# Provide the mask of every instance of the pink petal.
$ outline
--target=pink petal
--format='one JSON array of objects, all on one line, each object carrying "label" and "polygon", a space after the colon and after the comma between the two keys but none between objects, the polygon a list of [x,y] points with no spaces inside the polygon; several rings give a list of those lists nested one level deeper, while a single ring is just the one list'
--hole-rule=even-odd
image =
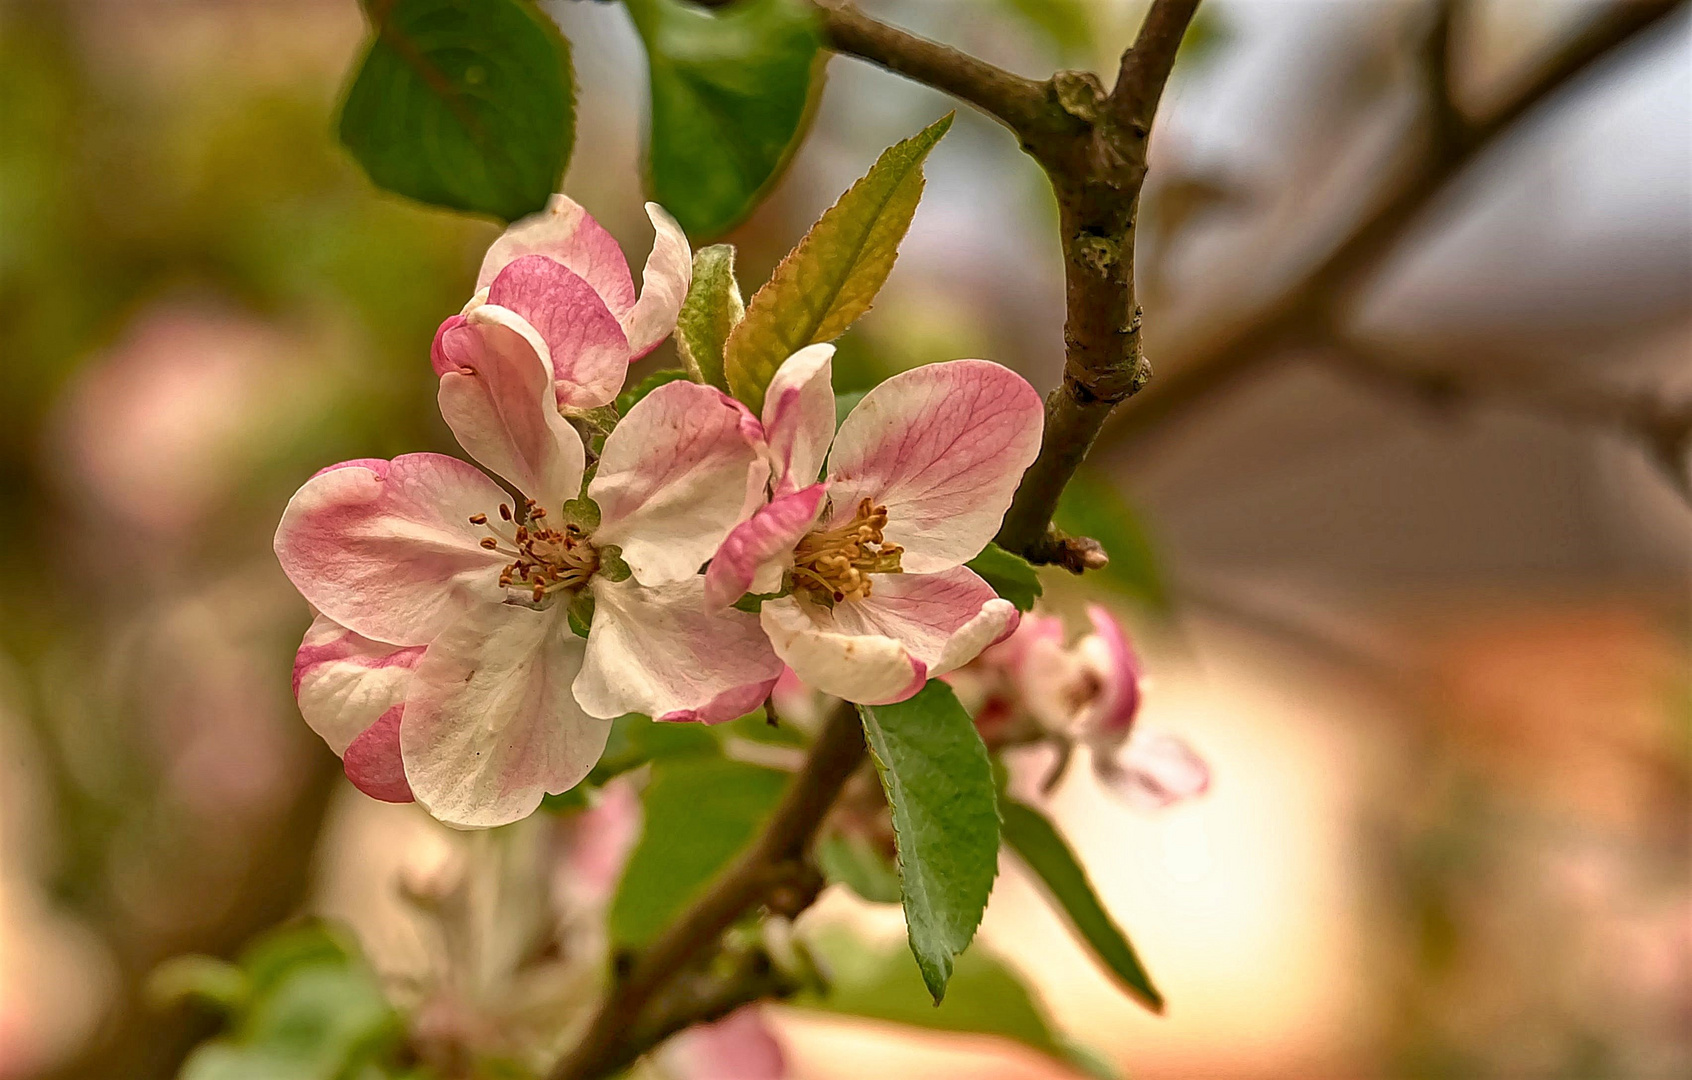
[{"label": "pink petal", "polygon": [[779,571],[789,564],[794,547],[811,529],[823,504],[826,488],[820,483],[795,492],[776,497],[731,531],[712,559],[705,575],[705,598],[708,605],[715,608],[728,607],[749,591],[772,592],[779,584]]},{"label": "pink petal", "polygon": [[544,794],[563,792],[581,781],[598,761],[609,733],[609,723],[583,714],[571,695],[570,686],[580,667],[584,644],[568,630],[562,603],[544,612],[513,604],[485,604],[471,610],[434,640],[415,669],[400,734],[406,776],[417,801],[439,820],[460,827],[490,827],[519,820],[534,811]]},{"label": "pink petal", "polygon": [[611,403],[623,386],[631,356],[629,344],[617,319],[587,281],[559,263],[538,254],[516,259],[501,271],[490,286],[488,303],[514,312],[531,327],[544,343],[556,384],[556,405],[563,407],[590,408]]},{"label": "pink petal", "polygon": [[606,440],[595,477],[587,489],[601,510],[601,523],[593,538],[596,545],[617,544],[636,579],[651,586],[694,576],[735,525],[749,517],[763,499],[768,471],[757,422],[741,404],[712,387],[678,380],[658,387],[632,408]]},{"label": "pink petal", "polygon": [[647,202],[645,208],[655,230],[654,245],[643,270],[641,294],[631,311],[621,319],[632,354],[636,360],[648,353],[673,332],[679,312],[691,285],[692,255],[686,235],[674,218],[657,203]]},{"label": "pink petal", "polygon": [[406,779],[401,752],[401,724],[404,705],[399,703],[387,711],[348,745],[344,757],[344,770],[347,777],[361,792],[377,800],[392,803],[405,803],[415,801]]},{"label": "pink petal", "polygon": [[555,884],[574,909],[603,918],[603,908],[614,896],[623,868],[641,834],[642,810],[638,787],[631,776],[626,774],[612,780],[599,789],[597,800],[581,812],[567,816],[560,823],[564,835],[561,862]]},{"label": "pink petal", "polygon": [[554,402],[553,379],[546,361],[545,347],[529,335],[535,333],[521,317],[498,305],[482,305],[440,336],[439,352],[456,366],[441,376],[438,400],[443,416],[465,450],[487,468],[508,480],[522,493],[556,512],[564,501],[578,497],[586,458],[581,438],[559,412]]},{"label": "pink petal", "polygon": [[401,645],[425,645],[475,601],[504,599],[496,581],[506,557],[479,546],[485,531],[469,523],[470,515],[494,511],[506,494],[492,480],[469,464],[440,454],[404,454],[390,462],[364,461],[333,467],[314,476],[290,500],[277,530],[274,549],[285,573],[305,598],[327,617],[369,638]]},{"label": "pink petal", "polygon": [[835,430],[835,398],[832,386],[832,345],[822,344],[805,347],[788,358],[777,370],[767,389],[761,419],[771,458],[775,494],[781,494],[816,482]]},{"label": "pink petal", "polygon": [[1092,738],[1119,741],[1129,734],[1141,702],[1140,682],[1144,670],[1121,625],[1108,609],[1096,604],[1088,604],[1087,611],[1094,633],[1076,646],[1090,662],[1102,692],[1081,720]]},{"label": "pink petal", "polygon": [[709,611],[704,604],[704,581],[698,575],[657,587],[642,586],[632,578],[616,584],[599,577],[593,583],[595,606],[583,667],[574,687],[576,698],[588,713],[609,718],[632,712],[662,719],[714,722],[742,715],[764,700],[782,670],[761,630],[756,616],[736,610]]},{"label": "pink petal", "polygon": [[512,224],[487,252],[478,277],[477,290],[487,288],[507,265],[526,255],[544,255],[562,264],[586,281],[620,321],[636,306],[635,290],[625,256],[613,237],[582,207],[561,193],[553,197],[547,209]]},{"label": "pink petal", "polygon": [[898,640],[912,657],[924,664],[929,678],[937,677],[968,663],[989,646],[1014,631],[1018,614],[1013,604],[999,598],[986,582],[964,566],[937,573],[874,575],[871,595],[861,600],[848,600],[835,604],[834,617],[837,627],[863,635],[881,635]]},{"label": "pink petal", "polygon": [[905,547],[903,566],[908,572],[927,573],[958,566],[978,554],[996,532],[1023,472],[1039,452],[1044,413],[1039,395],[1019,374],[985,360],[959,360],[923,366],[897,375],[871,390],[841,425],[828,462],[834,521],[849,519],[864,496],[888,508],[887,540]]},{"label": "pink petal", "polygon": [[319,614],[307,631],[296,656],[293,672],[293,691],[304,719],[337,755],[343,754],[354,740],[388,710],[404,701],[411,670],[424,652],[423,646],[397,647],[363,637]]},{"label": "pink petal", "polygon": [[903,700],[917,693],[927,681],[927,667],[893,637],[861,633],[857,626],[843,627],[836,622],[836,613],[847,604],[838,604],[833,611],[793,596],[763,602],[758,618],[774,650],[804,683],[825,694],[865,704],[880,704]]},{"label": "pink petal", "polygon": [[749,1005],[714,1023],[697,1025],[688,1028],[666,1045],[661,1055],[665,1075],[676,1080],[786,1080],[789,1076],[786,1058],[781,1044],[767,1024],[758,1008]]},{"label": "pink petal", "polygon": [[1182,739],[1168,734],[1139,732],[1129,739],[1123,749],[1113,757],[1095,749],[1094,764],[1097,775],[1107,788],[1128,804],[1143,809],[1157,809],[1205,793],[1211,784],[1208,764]]}]

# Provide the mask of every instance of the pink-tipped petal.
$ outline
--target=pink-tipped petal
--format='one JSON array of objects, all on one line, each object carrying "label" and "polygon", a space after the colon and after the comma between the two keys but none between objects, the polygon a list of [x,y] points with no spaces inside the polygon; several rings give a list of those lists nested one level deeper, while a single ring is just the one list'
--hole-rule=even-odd
[{"label": "pink-tipped petal", "polygon": [[390,462],[367,461],[324,470],[308,481],[287,504],[275,538],[275,551],[285,573],[302,595],[324,615],[364,636],[397,645],[424,645],[475,602],[504,598],[497,579],[507,557],[479,546],[485,531],[469,522],[471,515],[492,512],[506,496],[499,486],[470,464],[442,455],[422,453],[399,456]]},{"label": "pink-tipped petal", "polygon": [[779,580],[779,572],[789,564],[794,547],[811,529],[822,507],[826,491],[825,485],[815,484],[796,492],[776,497],[731,531],[712,559],[705,575],[705,597],[707,605],[716,608],[728,607],[749,591],[772,591]]},{"label": "pink-tipped petal", "polygon": [[448,356],[446,346],[449,335],[465,323],[465,315],[461,313],[449,317],[438,327],[431,346],[431,365],[436,375],[440,376],[459,369],[459,364]]},{"label": "pink-tipped petal", "polygon": [[561,407],[590,408],[611,403],[623,386],[631,356],[628,341],[616,317],[588,282],[562,264],[542,256],[532,255],[513,260],[494,280],[488,294],[489,304],[512,311],[531,327],[544,344],[556,384],[556,404]]},{"label": "pink-tipped petal", "polygon": [[806,684],[826,694],[863,704],[883,704],[903,700],[918,692],[927,680],[927,668],[894,637],[862,633],[860,626],[841,627],[834,616],[844,603],[831,610],[794,597],[764,601],[760,610],[759,621],[776,653]]},{"label": "pink-tipped petal", "polygon": [[1137,732],[1115,756],[1095,750],[1094,759],[1095,770],[1100,780],[1111,792],[1130,805],[1140,809],[1158,809],[1205,793],[1211,784],[1208,764],[1184,740],[1168,734]]},{"label": "pink-tipped petal", "polygon": [[484,304],[441,337],[441,352],[455,367],[440,377],[438,400],[442,415],[464,449],[483,465],[512,483],[520,492],[556,512],[564,501],[578,497],[585,464],[585,451],[580,437],[554,405],[553,378],[546,361],[545,350],[524,319],[504,307]]},{"label": "pink-tipped petal", "polygon": [[413,801],[413,795],[407,782],[402,759],[400,736],[404,704],[392,706],[353,740],[346,750],[343,763],[345,775],[362,793],[380,801],[392,803],[405,803]]},{"label": "pink-tipped petal", "polygon": [[637,359],[647,354],[673,332],[679,312],[691,285],[692,255],[686,235],[674,218],[657,203],[647,201],[645,208],[655,232],[654,244],[644,268],[640,296],[633,308],[622,320],[632,356]]},{"label": "pink-tipped petal", "polygon": [[597,577],[593,584],[595,607],[582,670],[573,687],[577,701],[590,714],[609,718],[632,712],[663,719],[699,719],[710,723],[743,714],[761,701],[780,674],[781,666],[760,629],[756,616],[736,610],[710,611],[705,607],[703,579],[697,576],[657,587],[644,587],[632,578],[616,583]]},{"label": "pink-tipped petal", "polygon": [[985,581],[964,566],[933,574],[894,574],[873,576],[871,595],[861,600],[848,600],[835,604],[833,621],[843,630],[864,635],[880,635],[899,641],[910,655],[923,664],[932,679],[966,664],[1015,627],[1018,614],[1013,604],[998,597]]},{"label": "pink-tipped petal", "polygon": [[304,720],[340,756],[360,734],[393,707],[404,702],[411,671],[424,651],[422,646],[397,647],[365,638],[319,614],[303,637],[293,668],[293,690]]},{"label": "pink-tipped petal", "polygon": [[790,1076],[785,1054],[781,1044],[756,1007],[749,1006],[740,1009],[721,1020],[688,1028],[665,1046],[660,1056],[665,1076],[678,1080],[787,1080]]},{"label": "pink-tipped petal", "polygon": [[767,388],[762,414],[765,439],[769,447],[776,496],[815,483],[821,471],[835,430],[835,398],[832,386],[833,345],[819,344],[805,347],[788,358],[777,370]]},{"label": "pink-tipped petal", "polygon": [[558,262],[588,282],[617,319],[622,320],[636,304],[635,288],[625,256],[614,238],[581,206],[562,194],[554,195],[547,209],[512,224],[486,253],[477,281],[477,290],[487,288],[507,265],[526,255],[543,255]]},{"label": "pink-tipped petal", "polygon": [[658,387],[632,408],[607,439],[589,493],[601,510],[601,523],[592,538],[597,545],[618,544],[634,576],[646,585],[658,585],[695,576],[737,523],[746,519],[762,501],[768,474],[758,423],[743,405],[712,387],[678,380]]},{"label": "pink-tipped petal", "polygon": [[609,723],[582,713],[569,689],[580,668],[584,646],[567,628],[563,604],[542,612],[514,604],[485,604],[471,610],[434,640],[414,671],[400,734],[406,776],[416,800],[439,820],[460,827],[491,827],[519,820],[534,811],[545,794],[563,792],[580,782],[600,759],[609,733]]},{"label": "pink-tipped petal", "polygon": [[1096,701],[1085,712],[1082,721],[1086,734],[1096,741],[1119,742],[1129,735],[1140,706],[1143,668],[1120,623],[1108,609],[1091,603],[1086,610],[1094,631],[1076,647],[1092,668],[1101,691]]},{"label": "pink-tipped petal", "polygon": [[980,552],[996,532],[1021,477],[1039,451],[1044,409],[1039,395],[1020,375],[987,360],[957,360],[920,367],[890,378],[870,391],[840,426],[829,459],[829,481],[835,518],[850,519],[862,497],[888,508],[887,541],[904,547],[903,565],[906,572],[927,573],[959,566]]}]

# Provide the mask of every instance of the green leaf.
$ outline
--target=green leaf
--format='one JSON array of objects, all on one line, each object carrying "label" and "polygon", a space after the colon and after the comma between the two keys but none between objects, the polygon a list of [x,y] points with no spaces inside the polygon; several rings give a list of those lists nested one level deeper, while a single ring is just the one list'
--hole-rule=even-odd
[{"label": "green leaf", "polygon": [[699,380],[726,391],[728,386],[724,369],[724,349],[728,336],[744,315],[744,305],[734,268],[736,249],[731,245],[713,245],[699,250],[693,257],[693,276],[689,292],[679,312],[675,336],[678,350],[684,361]]},{"label": "green leaf", "polygon": [[1164,999],[1154,985],[1129,941],[1097,897],[1082,865],[1050,821],[1039,810],[1008,798],[1000,803],[1003,838],[1020,859],[1038,876],[1071,925],[1124,991],[1156,1013],[1163,1012]]},{"label": "green leaf", "polygon": [[1009,600],[1021,611],[1031,611],[1035,601],[1042,593],[1042,588],[1034,567],[1020,556],[1002,549],[996,543],[989,543],[983,551],[966,565],[985,580],[1001,598]]},{"label": "green leaf", "polygon": [[690,373],[685,370],[672,368],[659,370],[649,374],[635,386],[625,391],[618,396],[615,403],[618,413],[623,416],[655,389],[670,382],[690,379]]},{"label": "green leaf", "polygon": [[820,838],[816,848],[817,863],[829,882],[843,884],[867,901],[886,904],[899,903],[903,897],[896,868],[863,836],[838,833]]},{"label": "green leaf", "polygon": [[643,832],[626,866],[608,917],[612,939],[616,947],[641,947],[649,942],[704,889],[714,876],[750,842],[786,787],[787,774],[736,761],[692,758],[661,761],[654,766],[652,779],[643,794]]},{"label": "green leaf", "polygon": [[1109,480],[1094,470],[1084,469],[1073,478],[1061,496],[1054,520],[1058,527],[1070,535],[1091,537],[1101,543],[1110,559],[1108,567],[1088,574],[1088,578],[1134,597],[1153,610],[1165,614],[1171,610],[1170,599],[1155,552],[1138,515]]},{"label": "green leaf", "polygon": [[843,928],[829,927],[811,936],[810,944],[831,975],[828,994],[802,996],[793,1001],[796,1006],[932,1030],[989,1035],[1013,1040],[1055,1060],[1068,1061],[1070,1057],[1034,996],[1013,970],[981,946],[958,958],[945,1002],[935,1006],[923,983],[898,951],[869,947]]},{"label": "green leaf", "polygon": [[943,998],[956,956],[967,947],[978,926],[996,875],[999,840],[995,785],[988,756],[970,716],[945,683],[932,679],[915,697],[893,705],[859,706],[869,746],[892,812],[909,941],[925,983],[936,1004]]},{"label": "green leaf", "polygon": [[800,347],[836,338],[868,310],[895,263],[898,247],[910,224],[925,185],[921,164],[952,124],[951,113],[914,136],[884,151],[875,164],[819,220],[777,267],[770,280],[753,296],[744,317],[727,339],[725,365],[731,393],[755,411],[761,409],[764,391],[778,366]]},{"label": "green leaf", "polygon": [[552,22],[526,0],[364,0],[375,33],[341,107],[338,136],[378,186],[426,203],[513,220],[541,209],[560,185],[574,139],[574,104],[569,46]]},{"label": "green leaf", "polygon": [[723,233],[745,217],[782,172],[803,137],[822,79],[821,37],[812,5],[802,0],[742,0],[718,11],[678,0],[624,0],[648,53],[651,91],[649,173],[652,198],[664,205],[691,235],[710,237]]}]

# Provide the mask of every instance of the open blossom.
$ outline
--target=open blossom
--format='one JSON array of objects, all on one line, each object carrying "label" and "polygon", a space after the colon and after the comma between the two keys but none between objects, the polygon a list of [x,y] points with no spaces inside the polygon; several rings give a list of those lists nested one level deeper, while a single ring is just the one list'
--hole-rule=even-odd
[{"label": "open blossom", "polygon": [[1132,805],[1153,808],[1203,793],[1209,786],[1209,767],[1182,739],[1160,732],[1147,732],[1136,725],[1143,694],[1143,667],[1118,620],[1104,606],[1088,605],[1091,632],[1067,645],[1061,617],[1029,613],[1010,637],[985,652],[967,671],[959,673],[962,693],[973,700],[978,725],[1004,725],[1025,714],[1047,737],[1067,743],[1081,742],[1090,748],[1095,772],[1103,784]]},{"label": "open blossom", "polygon": [[[745,408],[713,388],[682,382],[660,386],[633,408],[606,440],[587,493],[598,515],[564,512],[582,490],[586,448],[559,410],[552,354],[523,317],[490,302],[450,321],[436,341],[442,413],[466,451],[524,495],[517,506],[491,478],[460,460],[431,453],[346,462],[316,474],[291,500],[277,533],[276,552],[289,578],[320,613],[296,659],[295,685],[306,720],[344,757],[349,777],[371,796],[394,800],[414,797],[439,819],[464,826],[495,826],[527,815],[544,795],[576,785],[598,761],[613,717],[635,711],[666,720],[718,721],[743,714],[763,699],[781,669],[751,614],[707,609],[699,569],[732,527],[763,501],[767,472],[756,423]],[[568,624],[590,598],[592,615],[585,641]]]},{"label": "open blossom", "polygon": [[[961,360],[927,365],[895,376],[869,392],[835,432],[830,345],[803,348],[780,366],[767,390],[761,421],[772,467],[770,502],[727,537],[705,574],[708,601],[724,607],[744,594],[788,590],[788,595],[762,602],[760,620],[776,652],[809,686],[844,699],[872,704],[903,700],[917,692],[928,678],[956,669],[1016,626],[1017,611],[964,563],[982,550],[996,532],[1022,474],[1038,453],[1044,416],[1040,397],[1019,375],[986,360]],[[827,457],[827,477],[816,481]]]}]

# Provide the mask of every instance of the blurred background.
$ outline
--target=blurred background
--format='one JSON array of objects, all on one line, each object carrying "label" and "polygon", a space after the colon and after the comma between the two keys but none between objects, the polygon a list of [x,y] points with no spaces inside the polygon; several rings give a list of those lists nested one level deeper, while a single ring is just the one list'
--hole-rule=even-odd
[{"label": "blurred background", "polygon": [[[1171,1003],[1155,1018],[1115,993],[1013,866],[1000,877],[982,940],[1033,981],[1054,1023],[1142,1079],[1291,1077],[1668,1078],[1692,1073],[1692,520],[1686,419],[1692,398],[1692,22],[1683,8],[1533,100],[1516,123],[1488,126],[1607,5],[1573,0],[1208,0],[1158,121],[1138,255],[1154,383],[1103,436],[1093,459],[1149,535],[1168,603],[1121,597],[1153,676],[1144,722],[1186,737],[1211,763],[1211,793],[1158,814],[1131,812],[1074,770],[1051,804]],[[453,844],[417,810],[362,801],[293,709],[287,673],[308,614],[270,555],[271,530],[293,488],[326,462],[454,446],[436,411],[427,348],[436,323],[462,306],[495,226],[379,195],[332,140],[335,99],[366,32],[355,0],[0,0],[0,1077],[170,1077],[205,1021],[147,1005],[147,973],[182,951],[222,955],[301,910],[349,919],[381,969],[406,963],[388,899],[398,869]],[[931,160],[926,199],[879,306],[842,345],[841,390],[914,364],[971,355],[999,359],[1048,389],[1062,366],[1062,284],[1053,204],[1038,170],[992,122],[966,110]],[[809,140],[773,196],[734,234],[748,291],[877,152],[953,106],[938,94],[837,57]],[[576,46],[580,134],[565,188],[619,236],[637,264],[650,242],[636,186],[646,85],[642,50],[619,6],[559,0],[546,5]],[[889,0],[868,10],[1036,77],[1065,66],[1110,72],[1143,7],[1128,0]],[[1057,1077],[1052,1064],[985,1039],[898,1035],[794,1011],[775,1014],[797,1077]],[[1309,271],[1408,190],[1420,212],[1325,277]],[[831,895],[818,916],[888,921]]]}]

